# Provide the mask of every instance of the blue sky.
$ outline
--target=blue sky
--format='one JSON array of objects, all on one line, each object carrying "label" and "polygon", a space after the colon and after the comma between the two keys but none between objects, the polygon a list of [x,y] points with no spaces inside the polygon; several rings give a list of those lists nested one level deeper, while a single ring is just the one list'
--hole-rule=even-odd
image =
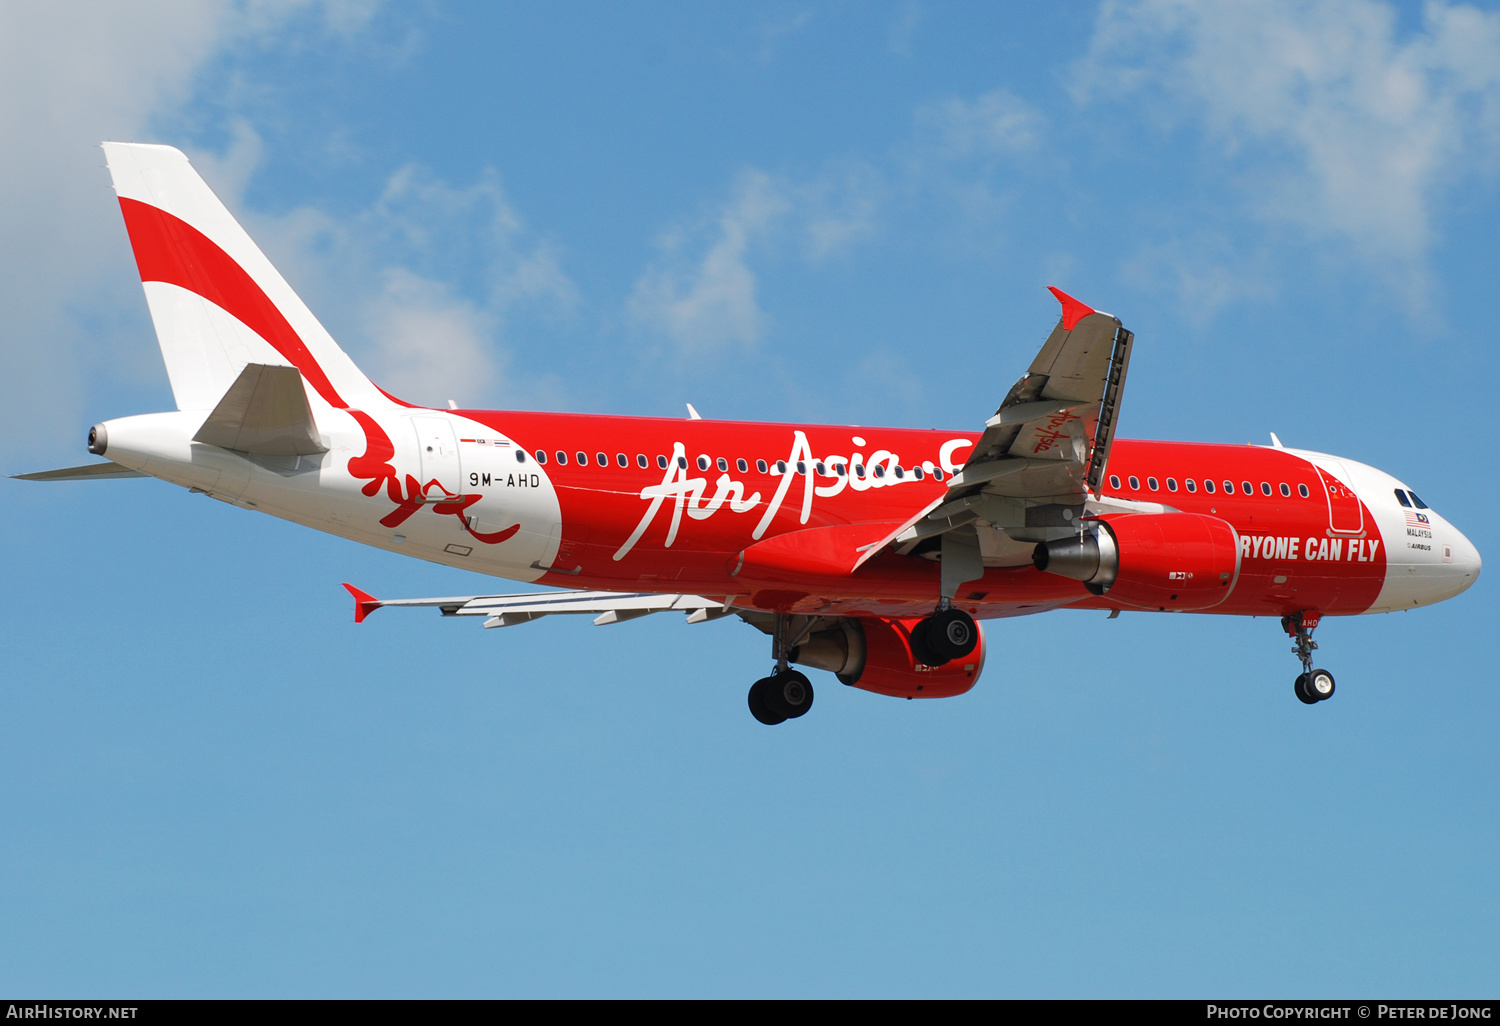
[{"label": "blue sky", "polygon": [[[818,708],[793,726],[765,730],[746,713],[744,691],[769,662],[762,635],[733,621],[694,626],[661,616],[604,628],[560,618],[501,632],[391,609],[356,628],[341,580],[387,596],[486,592],[509,585],[377,552],[146,481],[58,485],[0,482],[7,667],[0,697],[0,991],[48,995],[235,996],[967,996],[1494,995],[1500,950],[1492,583],[1412,614],[1325,621],[1318,633],[1338,698],[1308,709],[1293,699],[1290,646],[1271,620],[1064,613],[991,623],[985,677],[969,696],[941,702],[895,702],[817,678]],[[1121,427],[1127,436],[1297,445],[1342,454],[1396,473],[1486,550],[1495,502],[1491,331],[1500,136],[1500,12],[1487,5],[1105,3],[1067,7],[895,3],[563,5],[183,2],[6,6],[0,21],[0,141],[9,171],[0,207],[0,451],[7,474],[80,463],[88,424],[172,404],[98,142],[111,137],[182,146],[354,358],[389,390],[418,402],[678,416],[689,401],[707,416],[973,428],[991,412],[1057,318],[1049,283],[1120,316],[1138,335]]]}]

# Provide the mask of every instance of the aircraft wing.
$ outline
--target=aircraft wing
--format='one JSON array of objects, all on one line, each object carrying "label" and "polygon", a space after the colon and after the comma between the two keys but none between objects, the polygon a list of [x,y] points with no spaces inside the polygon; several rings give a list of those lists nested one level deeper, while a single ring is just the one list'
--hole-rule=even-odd
[{"label": "aircraft wing", "polygon": [[373,610],[386,606],[418,606],[437,607],[443,615],[485,616],[484,627],[512,626],[548,615],[567,614],[593,614],[597,625],[609,624],[658,612],[673,610],[688,613],[689,622],[701,622],[731,613],[730,596],[711,598],[680,594],[630,593],[579,590],[482,596],[465,596],[380,600],[347,583],[343,586],[355,597],[355,622],[362,622]]},{"label": "aircraft wing", "polygon": [[907,543],[956,529],[975,520],[983,520],[1018,541],[1035,542],[1076,531],[1085,500],[1099,492],[1115,431],[1133,336],[1113,315],[1099,313],[1053,287],[1063,308],[1060,320],[1027,371],[1010,390],[961,469],[951,480],[943,501],[897,539]]}]

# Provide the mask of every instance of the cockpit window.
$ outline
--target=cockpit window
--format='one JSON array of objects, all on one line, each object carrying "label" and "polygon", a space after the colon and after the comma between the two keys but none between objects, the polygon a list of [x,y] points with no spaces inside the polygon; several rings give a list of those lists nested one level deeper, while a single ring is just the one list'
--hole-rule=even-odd
[{"label": "cockpit window", "polygon": [[1404,507],[1410,508],[1411,504],[1407,497],[1406,493],[1400,489],[1395,489],[1395,496],[1400,505]]},{"label": "cockpit window", "polygon": [[1414,505],[1419,509],[1428,509],[1429,507],[1418,497],[1414,491],[1409,491],[1408,493]]}]

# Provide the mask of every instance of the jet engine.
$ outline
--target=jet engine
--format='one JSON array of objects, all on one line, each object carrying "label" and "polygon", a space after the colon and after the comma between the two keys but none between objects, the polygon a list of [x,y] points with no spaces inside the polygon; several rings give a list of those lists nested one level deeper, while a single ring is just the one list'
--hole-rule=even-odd
[{"label": "jet engine", "polygon": [[838,621],[833,628],[815,632],[788,653],[791,662],[831,671],[845,684],[889,696],[911,698],[935,698],[956,696],[971,689],[982,671],[985,658],[985,643],[982,628],[974,652],[936,668],[923,665],[911,652],[911,631],[922,619],[850,618]]},{"label": "jet engine", "polygon": [[1220,518],[1199,514],[1174,512],[1111,514],[1097,518],[1081,535],[1038,544],[1032,556],[1037,569],[1082,581],[1091,593],[1107,596],[1127,605],[1160,610],[1204,610],[1221,604],[1232,591],[1240,569],[1239,537],[1232,526]]}]

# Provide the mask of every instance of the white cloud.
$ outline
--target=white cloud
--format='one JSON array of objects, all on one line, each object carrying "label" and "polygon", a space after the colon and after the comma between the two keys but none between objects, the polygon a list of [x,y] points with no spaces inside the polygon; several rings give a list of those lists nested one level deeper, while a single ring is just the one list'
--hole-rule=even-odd
[{"label": "white cloud", "polygon": [[659,256],[638,279],[626,308],[627,319],[639,329],[664,335],[682,355],[703,355],[734,345],[750,347],[761,337],[768,320],[759,300],[759,279],[752,267],[752,258],[773,259],[789,247],[814,268],[847,255],[854,247],[879,235],[879,216],[890,192],[885,175],[868,164],[846,161],[802,182],[778,179],[753,168],[742,173],[732,188],[730,198],[711,216],[690,227],[677,226],[658,239]]},{"label": "white cloud", "polygon": [[376,376],[395,394],[419,398],[426,405],[440,405],[447,399],[455,399],[460,405],[472,407],[488,391],[503,359],[490,344],[498,330],[497,313],[454,295],[449,287],[400,268],[386,269],[378,296],[366,297],[365,329],[376,346]]},{"label": "white cloud", "polygon": [[805,256],[810,263],[817,265],[848,254],[857,244],[872,240],[880,231],[879,216],[889,198],[890,190],[885,175],[866,163],[851,163],[837,171],[832,170],[794,191],[793,200],[801,214]]},{"label": "white cloud", "polygon": [[145,325],[144,307],[134,280],[117,281],[120,266],[129,266],[125,239],[98,143],[105,139],[140,139],[154,117],[190,101],[198,74],[208,62],[240,42],[275,33],[292,17],[322,11],[326,26],[343,32],[368,15],[368,5],[347,2],[324,5],[288,2],[231,5],[200,0],[170,0],[149,4],[122,4],[107,0],[80,0],[68,3],[14,0],[0,6],[0,155],[7,170],[0,194],[0,310],[0,355],[7,371],[0,409],[0,444],[9,461],[23,451],[30,462],[75,455],[88,417],[129,411],[87,409],[84,364],[93,380],[111,376],[134,380],[162,372],[154,355],[122,340],[118,309],[127,307],[127,289],[135,289],[136,328]]},{"label": "white cloud", "polygon": [[1366,258],[1411,266],[1419,264],[1433,241],[1435,207],[1446,189],[1478,170],[1491,171],[1500,137],[1500,14],[1429,2],[1416,31],[1401,32],[1394,7],[1371,0],[1201,4],[1180,0],[1144,0],[1103,5],[1088,54],[1076,67],[1080,98],[1099,99],[1127,94],[1154,97],[1157,112],[1167,124],[1186,119],[1203,125],[1263,217],[1298,224],[1315,235],[1342,238]]},{"label": "white cloud", "polygon": [[903,57],[911,57],[911,43],[923,19],[922,9],[915,0],[909,0],[902,7],[899,13],[890,25],[887,35],[888,46],[891,52]]},{"label": "white cloud", "polygon": [[1266,299],[1273,293],[1277,272],[1263,255],[1245,256],[1222,234],[1200,229],[1162,241],[1142,243],[1121,265],[1122,278],[1133,286],[1152,292],[1164,292],[1175,296],[1177,313],[1187,322],[1199,327],[1208,325],[1220,310],[1234,303],[1249,299]]},{"label": "white cloud", "polygon": [[918,108],[916,116],[919,140],[936,156],[949,159],[994,156],[1032,150],[1037,147],[1044,120],[1038,110],[1006,89],[998,88],[970,100],[955,96]]},{"label": "white cloud", "polygon": [[804,10],[782,18],[762,21],[754,31],[760,41],[756,53],[756,59],[764,64],[774,60],[779,45],[784,41],[800,34],[810,21],[812,16],[812,12]]},{"label": "white cloud", "polygon": [[761,171],[745,172],[732,197],[713,221],[713,240],[699,261],[683,260],[690,234],[678,229],[661,239],[662,258],[639,279],[627,308],[632,322],[667,335],[684,355],[700,355],[731,344],[752,345],[760,336],[766,318],[757,301],[757,278],[746,262],[750,248],[769,234],[775,221],[792,208],[786,192]]},{"label": "white cloud", "polygon": [[245,212],[241,218],[251,233],[362,368],[387,391],[417,403],[442,406],[450,397],[465,406],[538,399],[534,382],[519,383],[503,373],[511,363],[504,339],[512,319],[524,312],[560,323],[572,318],[580,302],[576,288],[562,269],[556,248],[531,233],[509,201],[497,175],[491,170],[470,186],[455,187],[412,165],[394,172],[369,207],[349,217],[336,217],[308,206],[274,217]]}]

